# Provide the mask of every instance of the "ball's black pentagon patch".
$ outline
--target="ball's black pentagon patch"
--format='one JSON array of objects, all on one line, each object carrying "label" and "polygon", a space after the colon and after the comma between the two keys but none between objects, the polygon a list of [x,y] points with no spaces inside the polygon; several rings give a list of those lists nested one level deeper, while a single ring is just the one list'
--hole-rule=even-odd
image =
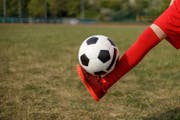
[{"label": "ball's black pentagon patch", "polygon": [[100,50],[98,57],[99,61],[100,60],[104,63],[105,63],[109,60],[110,60],[111,57],[109,51],[107,50]]},{"label": "ball's black pentagon patch", "polygon": [[84,66],[88,66],[89,62],[89,58],[84,54],[80,57],[81,62]]},{"label": "ball's black pentagon patch", "polygon": [[98,39],[97,37],[93,37],[89,38],[86,42],[87,42],[87,45],[96,44],[96,43]]},{"label": "ball's black pentagon patch", "polygon": [[[112,67],[114,64],[115,60],[117,56],[117,49],[114,48],[114,52],[112,60],[110,64],[107,69],[108,72]],[[117,62],[117,61],[116,60],[116,62]]]},{"label": "ball's black pentagon patch", "polygon": [[104,71],[100,71],[93,73],[98,76],[100,76],[106,74],[106,72]]},{"label": "ball's black pentagon patch", "polygon": [[112,44],[110,45],[116,46],[113,41],[109,38],[108,37],[108,41]]}]

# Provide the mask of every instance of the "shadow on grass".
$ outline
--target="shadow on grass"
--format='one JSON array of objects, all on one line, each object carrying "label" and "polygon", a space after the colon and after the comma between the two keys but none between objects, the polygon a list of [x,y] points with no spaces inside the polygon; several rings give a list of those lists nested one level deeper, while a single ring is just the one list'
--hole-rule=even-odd
[{"label": "shadow on grass", "polygon": [[153,116],[146,118],[142,119],[145,120],[180,120],[180,107],[178,107],[176,108],[163,113],[157,114],[156,114]]}]

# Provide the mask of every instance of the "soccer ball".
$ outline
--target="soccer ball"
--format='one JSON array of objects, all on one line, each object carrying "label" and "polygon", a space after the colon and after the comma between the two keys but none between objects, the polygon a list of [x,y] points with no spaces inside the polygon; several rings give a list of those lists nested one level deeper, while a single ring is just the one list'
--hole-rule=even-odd
[{"label": "soccer ball", "polygon": [[102,35],[93,35],[84,40],[79,49],[78,57],[80,65],[89,73],[96,76],[104,76],[111,72],[115,67],[116,64],[119,57],[119,51],[118,49],[111,39],[106,36]]}]

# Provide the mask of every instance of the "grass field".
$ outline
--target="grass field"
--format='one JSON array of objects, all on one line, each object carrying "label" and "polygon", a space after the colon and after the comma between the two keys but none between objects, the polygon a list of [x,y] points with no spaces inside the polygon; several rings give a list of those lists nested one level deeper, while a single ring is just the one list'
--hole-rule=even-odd
[{"label": "grass field", "polygon": [[86,25],[75,26],[65,25],[38,25],[33,24],[27,25],[9,24],[11,25],[0,25],[0,120],[180,120],[180,53],[170,45],[167,41],[163,41],[150,52],[145,57],[138,65],[109,90],[108,94],[99,102],[95,102],[88,93],[76,74],[75,67],[78,62],[77,57],[78,49],[82,41],[88,36],[95,34],[103,34],[108,36],[113,39],[118,46],[121,54],[133,43],[146,26],[140,25]]}]

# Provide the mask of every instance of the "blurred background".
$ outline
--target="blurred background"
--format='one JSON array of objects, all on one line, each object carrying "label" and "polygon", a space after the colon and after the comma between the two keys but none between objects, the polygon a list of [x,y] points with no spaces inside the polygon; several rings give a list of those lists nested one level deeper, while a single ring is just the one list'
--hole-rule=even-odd
[{"label": "blurred background", "polygon": [[151,22],[169,5],[169,0],[0,0],[0,23],[20,23],[18,22],[27,23],[69,23],[74,24],[79,23],[83,23],[106,22]]},{"label": "blurred background", "polygon": [[78,51],[81,44],[84,39],[91,35],[100,34],[108,36],[115,42],[118,47],[120,52],[120,57],[127,50],[154,19],[168,7],[170,0],[0,0],[0,120],[180,120],[180,56],[179,51],[174,49],[165,39],[148,53],[142,61],[126,75],[112,87],[100,102],[95,102],[82,84],[76,72],[76,64],[78,64]]}]

